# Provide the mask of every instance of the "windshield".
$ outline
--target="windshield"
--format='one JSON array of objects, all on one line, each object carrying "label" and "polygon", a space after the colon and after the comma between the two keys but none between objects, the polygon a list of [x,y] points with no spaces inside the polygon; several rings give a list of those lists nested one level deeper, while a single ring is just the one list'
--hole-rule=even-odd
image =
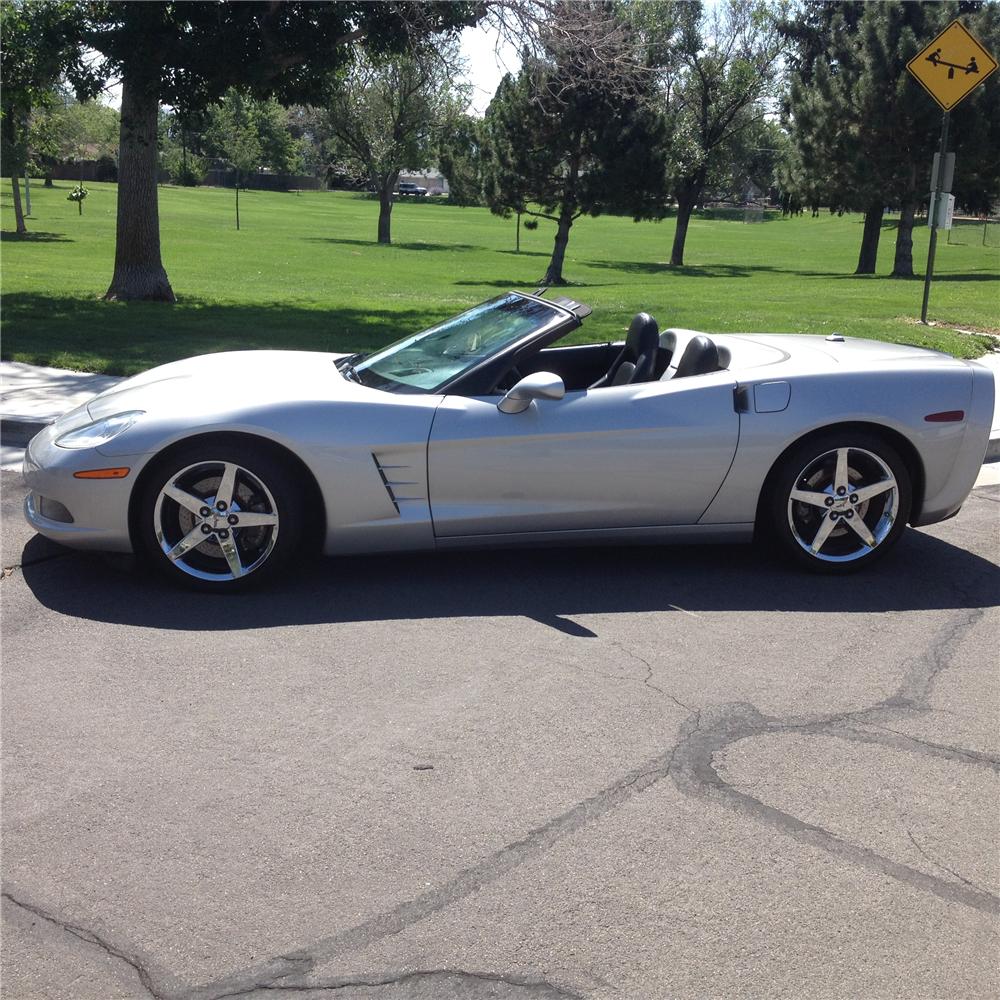
[{"label": "windshield", "polygon": [[561,311],[545,303],[514,293],[508,293],[478,306],[427,330],[400,340],[356,365],[354,370],[359,380],[367,385],[391,391],[435,391],[528,335],[565,320],[565,316]]}]

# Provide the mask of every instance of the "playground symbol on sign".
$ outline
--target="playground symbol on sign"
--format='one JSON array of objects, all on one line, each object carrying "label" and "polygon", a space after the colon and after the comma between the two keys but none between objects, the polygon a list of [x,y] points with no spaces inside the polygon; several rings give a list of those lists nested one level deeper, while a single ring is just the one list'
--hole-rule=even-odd
[{"label": "playground symbol on sign", "polygon": [[952,109],[997,69],[998,64],[989,51],[956,19],[908,62],[907,68],[945,112]]}]

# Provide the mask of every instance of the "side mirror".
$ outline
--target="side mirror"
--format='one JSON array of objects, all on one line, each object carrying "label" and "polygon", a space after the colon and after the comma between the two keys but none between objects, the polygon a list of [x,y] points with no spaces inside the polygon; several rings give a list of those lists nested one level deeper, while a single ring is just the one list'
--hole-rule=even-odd
[{"label": "side mirror", "polygon": [[527,409],[533,399],[562,399],[565,394],[565,386],[560,376],[547,372],[537,372],[524,377],[511,388],[497,405],[501,412],[509,414],[520,413]]}]

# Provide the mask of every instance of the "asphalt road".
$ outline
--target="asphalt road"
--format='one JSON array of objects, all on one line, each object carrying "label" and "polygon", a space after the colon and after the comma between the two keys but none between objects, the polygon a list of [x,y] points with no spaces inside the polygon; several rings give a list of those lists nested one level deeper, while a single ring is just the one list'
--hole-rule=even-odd
[{"label": "asphalt road", "polygon": [[880,568],[840,582],[799,575],[750,548],[571,550],[318,561],[272,592],[236,598],[194,596],[34,538],[19,516],[20,477],[3,473],[3,996],[9,1000],[146,998],[549,998],[985,998],[1000,994],[996,957],[1000,924],[998,686],[1000,487],[978,487],[957,519],[909,534]]}]

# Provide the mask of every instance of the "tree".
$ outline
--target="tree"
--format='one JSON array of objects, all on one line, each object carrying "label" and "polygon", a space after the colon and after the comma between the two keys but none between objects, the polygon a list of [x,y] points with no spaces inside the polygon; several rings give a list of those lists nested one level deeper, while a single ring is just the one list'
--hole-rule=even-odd
[{"label": "tree", "polygon": [[858,141],[857,132],[845,125],[854,119],[852,88],[858,75],[858,48],[856,36],[865,5],[861,2],[831,3],[809,2],[797,17],[784,21],[779,28],[792,44],[789,53],[789,85],[783,115],[789,126],[793,148],[784,173],[785,188],[798,202],[817,207],[821,202],[837,210],[864,211],[864,226],[855,275],[875,273],[886,194],[886,183],[868,157],[871,151]]},{"label": "tree", "polygon": [[[906,3],[893,0],[877,4],[811,4],[795,37],[798,44],[789,101],[793,135],[807,175],[835,177],[831,192],[840,207],[865,210],[865,227],[857,273],[874,273],[883,205],[897,205],[900,212],[892,273],[896,277],[913,277],[912,232],[916,212],[927,199],[930,167],[941,124],[941,111],[908,72],[905,64],[957,15],[991,49],[1000,44],[1000,15],[995,4],[965,3]],[[1000,128],[1000,87],[991,79],[952,111],[952,134],[958,161],[956,193],[981,206],[1000,193],[1000,164],[995,154]]]},{"label": "tree", "polygon": [[558,21],[564,15],[577,21],[589,12],[596,18],[606,18],[606,5],[580,2],[557,6],[546,37],[547,47],[541,57],[526,56],[516,77],[509,74],[502,80],[484,118],[484,191],[492,212],[506,217],[515,212],[552,220],[557,226],[551,258],[541,284],[564,285],[563,266],[571,228],[578,217],[616,210],[631,213],[636,220],[661,216],[664,197],[663,120],[649,107],[652,77],[641,69],[629,32],[621,31],[616,74],[601,73],[601,67],[587,59],[586,34],[560,32]]},{"label": "tree", "polygon": [[637,5],[631,14],[650,45],[651,58],[661,71],[663,99],[670,137],[670,185],[677,203],[677,221],[670,262],[672,266],[682,266],[690,217],[712,178],[731,172],[745,134],[759,128],[769,110],[767,99],[772,95],[785,40],[778,31],[776,15],[778,9],[764,0],[724,0],[708,9],[699,2],[677,5],[649,1]]},{"label": "tree", "polygon": [[157,198],[157,110],[161,101],[188,113],[204,108],[232,86],[241,86],[257,97],[274,96],[286,103],[317,101],[327,75],[347,65],[356,46],[375,53],[398,52],[416,39],[471,23],[482,13],[474,2],[403,2],[369,3],[359,0],[289,0],[285,2],[155,3],[124,0],[80,5],[87,18],[78,40],[102,55],[101,73],[122,79],[121,129],[115,271],[105,298],[173,301],[174,295],[161,261]]},{"label": "tree", "polygon": [[28,131],[31,112],[50,99],[53,86],[61,76],[68,75],[82,92],[96,92],[96,80],[89,70],[75,41],[80,25],[80,8],[69,2],[32,3],[21,0],[8,0],[0,6],[0,68],[4,82],[0,94],[0,136],[2,140],[4,167],[10,170],[17,232],[26,233],[26,228],[20,195],[19,176],[23,174],[28,161]]},{"label": "tree", "polygon": [[246,176],[259,168],[262,160],[262,146],[258,124],[256,120],[254,104],[238,91],[231,88],[220,103],[212,110],[208,132],[209,141],[225,161],[229,163],[235,171],[235,209],[236,229],[240,230],[239,193],[241,184]]},{"label": "tree", "polygon": [[203,135],[207,122],[205,113],[181,114],[175,108],[168,111],[161,109],[158,118],[158,142],[160,166],[167,171],[173,183],[183,186],[192,187],[199,185],[204,179],[208,168],[208,160],[203,154]]},{"label": "tree", "polygon": [[112,157],[116,154],[120,129],[120,116],[116,109],[96,101],[78,101],[68,88],[58,87],[52,89],[47,99],[39,105],[32,114],[28,133],[31,161],[37,165],[48,163],[71,161],[81,165],[84,160]]},{"label": "tree", "polygon": [[437,148],[438,165],[449,185],[449,201],[459,205],[482,205],[483,199],[482,121],[472,116],[463,114],[450,121],[442,131]]},{"label": "tree", "polygon": [[428,44],[417,46],[407,55],[378,59],[360,55],[346,77],[335,84],[328,106],[328,124],[344,161],[364,173],[379,199],[377,241],[382,244],[391,243],[391,217],[394,190],[402,168],[423,169],[427,166],[436,148],[438,136],[445,124],[465,102],[465,95],[455,83],[458,56],[455,44],[444,43],[435,48]]},{"label": "tree", "polygon": [[263,166],[279,174],[293,173],[299,166],[298,146],[289,129],[287,112],[273,99],[257,101],[235,88],[230,88],[219,103],[209,108],[206,115],[206,124],[200,147],[208,156],[223,160],[236,171],[236,229],[240,228],[239,205],[239,192],[247,177]]}]

